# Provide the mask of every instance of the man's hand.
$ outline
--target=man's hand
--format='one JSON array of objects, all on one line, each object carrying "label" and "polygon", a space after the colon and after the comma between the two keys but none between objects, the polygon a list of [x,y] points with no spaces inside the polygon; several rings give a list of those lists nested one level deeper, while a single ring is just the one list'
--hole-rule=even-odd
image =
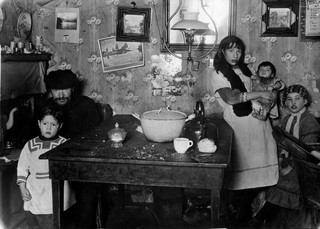
[{"label": "man's hand", "polygon": [[24,182],[23,182],[19,184],[20,189],[22,198],[24,201],[29,201],[33,198],[32,197],[29,191],[26,187],[26,183]]}]

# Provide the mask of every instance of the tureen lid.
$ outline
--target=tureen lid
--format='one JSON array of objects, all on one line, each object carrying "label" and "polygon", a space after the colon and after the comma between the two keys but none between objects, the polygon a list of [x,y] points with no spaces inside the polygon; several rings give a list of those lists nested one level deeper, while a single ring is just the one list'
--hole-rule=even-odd
[{"label": "tureen lid", "polygon": [[127,134],[126,133],[126,131],[124,129],[120,128],[119,129],[119,124],[117,123],[115,123],[115,128],[111,129],[108,133],[110,135],[112,135],[116,133],[123,135]]}]

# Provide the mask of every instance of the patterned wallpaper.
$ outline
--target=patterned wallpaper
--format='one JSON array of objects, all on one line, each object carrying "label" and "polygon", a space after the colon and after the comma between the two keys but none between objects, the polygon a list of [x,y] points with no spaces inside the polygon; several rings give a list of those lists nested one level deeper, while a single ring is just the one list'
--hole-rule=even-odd
[{"label": "patterned wallpaper", "polygon": [[277,76],[281,78],[287,85],[300,84],[306,87],[312,96],[313,100],[313,104],[310,108],[311,112],[318,118],[320,115],[320,97],[319,90],[320,76],[319,55],[320,41],[310,42],[302,42],[300,36],[300,30],[298,37],[259,37],[261,30],[261,0],[255,0],[247,1],[245,0],[238,0],[237,31],[237,35],[242,38],[248,47],[247,54],[253,61],[249,63],[255,70],[259,63],[266,60],[270,61],[275,65],[277,72]]},{"label": "patterned wallpaper", "polygon": [[[0,41],[2,45],[8,44],[15,34],[15,19],[23,9],[33,14],[33,21],[32,40],[35,41],[35,36],[42,36],[45,48],[52,52],[53,56],[50,62],[49,71],[61,68],[71,68],[85,84],[83,93],[100,103],[109,103],[117,113],[128,113],[135,112],[140,113],[144,111],[170,105],[173,109],[177,109],[190,114],[195,106],[196,101],[200,99],[204,102],[207,114],[220,113],[221,109],[215,100],[209,83],[209,79],[212,69],[208,68],[206,61],[201,62],[198,71],[192,71],[188,74],[164,78],[161,74],[153,74],[154,64],[153,57],[160,57],[160,36],[156,21],[157,18],[161,19],[164,15],[162,11],[162,0],[136,0],[137,7],[151,8],[151,28],[150,32],[151,42],[144,42],[145,65],[141,67],[105,73],[102,70],[98,39],[105,38],[116,35],[117,6],[124,6],[131,7],[132,0],[5,0],[2,7],[6,13],[5,24],[1,34]],[[301,42],[299,37],[260,37],[261,29],[261,0],[237,0],[237,18],[236,33],[247,44],[246,60],[253,70],[263,61],[270,60],[276,67],[278,76],[288,85],[296,83],[304,85],[311,92],[314,102],[311,107],[311,111],[315,116],[320,117],[320,98],[319,89],[320,83],[319,42]],[[54,43],[54,27],[55,9],[57,8],[79,8],[80,14],[80,39],[78,44]],[[161,85],[171,85],[173,92],[180,90],[180,94],[170,93],[165,96],[153,96],[155,82],[161,80]],[[182,66],[182,72],[186,72],[186,65],[183,61]]]}]

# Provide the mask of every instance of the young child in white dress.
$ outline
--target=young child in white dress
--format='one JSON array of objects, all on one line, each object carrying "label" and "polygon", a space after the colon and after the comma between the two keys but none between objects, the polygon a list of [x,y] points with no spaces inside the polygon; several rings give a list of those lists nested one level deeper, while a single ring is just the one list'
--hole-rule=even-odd
[{"label": "young child in white dress", "polygon": [[[59,107],[47,106],[42,110],[38,119],[38,124],[41,134],[41,135],[28,141],[23,148],[20,155],[17,168],[17,183],[20,189],[22,198],[24,202],[24,208],[26,215],[27,224],[29,228],[44,228],[48,229],[54,228],[53,223],[52,191],[52,186],[51,179],[49,179],[49,165],[48,160],[39,159],[39,156],[67,141],[67,139],[58,135],[58,132],[62,126],[63,116],[63,112]],[[65,180],[64,189],[64,211],[75,203],[75,198],[67,182]]]}]

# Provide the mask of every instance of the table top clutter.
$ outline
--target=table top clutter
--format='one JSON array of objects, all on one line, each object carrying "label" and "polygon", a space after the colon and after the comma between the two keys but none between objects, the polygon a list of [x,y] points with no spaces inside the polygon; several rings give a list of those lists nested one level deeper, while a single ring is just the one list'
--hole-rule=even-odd
[{"label": "table top clutter", "polygon": [[[81,135],[76,138],[72,139],[41,156],[41,158],[54,158],[57,160],[68,160],[91,161],[102,162],[111,160],[115,161],[119,160],[131,163],[145,163],[142,161],[153,161],[153,163],[186,164],[195,164],[195,162],[201,162],[210,165],[217,165],[225,167],[229,164],[232,138],[233,133],[231,128],[222,118],[214,118],[208,119],[219,127],[220,137],[217,143],[217,149],[215,153],[204,155],[193,149],[188,150],[186,154],[180,154],[176,153],[173,146],[173,142],[158,143],[147,140],[143,134],[136,130],[140,123],[138,120],[130,115],[116,115],[109,120],[102,123],[92,131]],[[126,137],[123,142],[123,147],[119,148],[112,148],[112,143],[108,136],[107,132],[114,127],[117,122],[120,128],[124,129],[127,133]],[[201,166],[199,163],[197,166]]]},{"label": "table top clutter", "polygon": [[[220,130],[216,153],[206,154],[204,155],[194,150],[189,150],[183,154],[177,153],[174,149],[173,142],[159,143],[148,141],[146,137],[136,129],[140,124],[139,120],[130,115],[117,115],[108,120],[103,122],[93,130],[83,134],[62,144],[40,156],[40,159],[49,159],[49,175],[52,180],[53,196],[53,203],[54,223],[56,228],[62,228],[62,211],[63,195],[61,195],[64,180],[121,184],[127,184],[149,186],[193,188],[211,189],[211,226],[219,225],[220,199],[220,192],[223,182],[224,170],[229,166],[232,145],[233,131],[231,127],[221,118],[214,118],[210,119]],[[112,142],[108,137],[108,131],[115,127],[116,122],[127,134],[122,147],[116,148],[112,147]]]}]

